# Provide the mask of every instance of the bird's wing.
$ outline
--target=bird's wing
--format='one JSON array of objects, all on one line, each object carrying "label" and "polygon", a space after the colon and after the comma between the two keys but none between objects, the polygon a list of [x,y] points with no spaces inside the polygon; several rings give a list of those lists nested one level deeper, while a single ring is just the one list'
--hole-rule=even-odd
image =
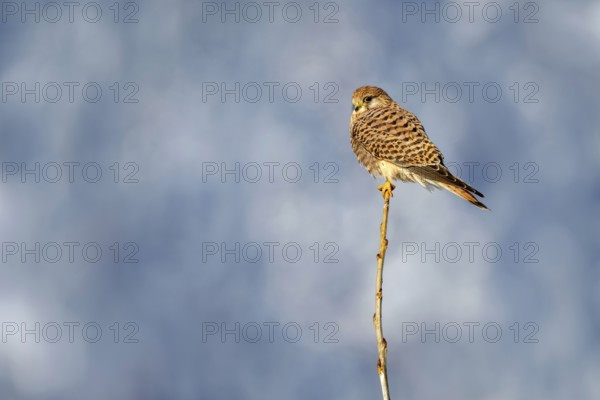
[{"label": "bird's wing", "polygon": [[443,160],[442,154],[427,136],[418,118],[413,114],[399,106],[392,106],[366,111],[362,118],[355,123],[352,129],[353,138],[359,142],[368,152],[378,159],[388,161],[405,168],[415,166],[422,166],[442,164]]},{"label": "bird's wing", "polygon": [[421,123],[415,115],[396,104],[389,107],[370,110],[352,127],[352,136],[362,148],[377,159],[388,161],[419,175],[428,180],[459,187],[483,197],[481,193],[453,175],[443,163],[443,155],[431,140],[427,136]]}]

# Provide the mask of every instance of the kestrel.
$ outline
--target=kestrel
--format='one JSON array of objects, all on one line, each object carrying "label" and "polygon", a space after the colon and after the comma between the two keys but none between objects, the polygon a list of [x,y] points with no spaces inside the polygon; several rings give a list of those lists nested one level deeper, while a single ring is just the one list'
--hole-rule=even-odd
[{"label": "kestrel", "polygon": [[421,123],[416,116],[396,103],[383,89],[370,86],[364,86],[357,89],[352,95],[353,111],[350,122],[351,143],[358,160],[372,176],[383,176],[386,180],[386,190],[393,189],[392,180],[420,183],[425,189],[444,188],[484,210],[489,209],[474,196],[484,197],[484,195],[452,174],[443,163],[443,155],[427,136]]}]

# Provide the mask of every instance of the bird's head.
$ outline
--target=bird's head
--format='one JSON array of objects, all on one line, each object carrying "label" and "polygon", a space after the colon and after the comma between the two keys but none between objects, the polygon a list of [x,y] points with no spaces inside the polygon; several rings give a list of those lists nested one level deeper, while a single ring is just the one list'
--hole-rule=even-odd
[{"label": "bird's head", "polygon": [[352,98],[353,108],[353,116],[360,114],[370,109],[388,106],[393,101],[385,91],[377,87],[369,86],[363,86],[354,91]]}]

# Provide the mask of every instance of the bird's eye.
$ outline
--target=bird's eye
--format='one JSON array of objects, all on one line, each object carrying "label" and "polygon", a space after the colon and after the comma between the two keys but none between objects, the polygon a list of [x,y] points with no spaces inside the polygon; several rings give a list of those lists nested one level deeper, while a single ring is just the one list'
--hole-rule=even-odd
[{"label": "bird's eye", "polygon": [[369,102],[374,98],[372,96],[368,96],[364,98],[364,102],[368,103]]}]

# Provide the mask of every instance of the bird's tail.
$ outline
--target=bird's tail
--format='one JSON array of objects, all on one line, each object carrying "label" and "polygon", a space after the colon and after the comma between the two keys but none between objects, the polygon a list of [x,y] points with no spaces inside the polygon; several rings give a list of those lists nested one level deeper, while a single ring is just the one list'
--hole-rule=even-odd
[{"label": "bird's tail", "polygon": [[474,195],[484,198],[484,195],[463,181],[452,174],[442,162],[437,164],[410,167],[411,172],[415,173],[419,176],[423,178],[431,184],[437,187],[442,187],[467,201],[484,210],[489,210],[486,206],[477,199]]},{"label": "bird's tail", "polygon": [[489,210],[490,209],[477,199],[473,194],[474,193],[483,197],[483,195],[479,192],[465,183],[456,178],[458,182],[462,183],[463,185],[458,186],[454,184],[444,182],[439,184],[449,191],[480,208],[484,210]]}]

